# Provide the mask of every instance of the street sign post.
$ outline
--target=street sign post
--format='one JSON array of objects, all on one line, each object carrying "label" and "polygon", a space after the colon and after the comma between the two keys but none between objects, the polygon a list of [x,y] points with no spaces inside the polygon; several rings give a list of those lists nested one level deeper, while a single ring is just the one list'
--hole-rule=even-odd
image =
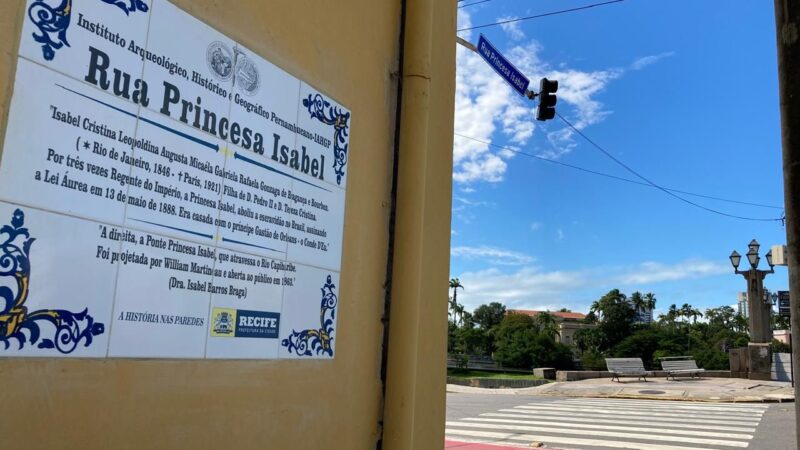
[{"label": "street sign post", "polygon": [[780,316],[785,317],[790,317],[791,313],[790,300],[790,291],[778,291],[778,311]]},{"label": "street sign post", "polygon": [[520,95],[525,96],[530,80],[526,77],[512,64],[481,34],[477,46],[477,53]]}]

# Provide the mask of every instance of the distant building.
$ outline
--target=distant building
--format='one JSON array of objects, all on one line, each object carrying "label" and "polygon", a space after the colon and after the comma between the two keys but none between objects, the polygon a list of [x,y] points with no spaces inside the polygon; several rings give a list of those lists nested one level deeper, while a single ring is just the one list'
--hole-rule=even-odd
[{"label": "distant building", "polygon": [[787,345],[790,345],[790,339],[791,335],[790,330],[773,330],[773,339],[777,340]]},{"label": "distant building", "polygon": [[651,324],[653,321],[653,308],[638,308],[635,310],[634,321],[636,323],[647,324]]},{"label": "distant building", "polygon": [[[594,324],[582,323],[586,316],[585,314],[572,312],[546,311],[550,314],[554,316],[558,325],[558,334],[555,338],[556,341],[567,345],[574,345],[574,335],[577,330],[587,328],[595,328]],[[531,310],[507,310],[507,314],[525,314],[534,318],[539,314],[545,311]]]},{"label": "distant building", "polygon": [[749,317],[747,297],[748,297],[747,292],[739,292],[737,295],[737,312],[745,318]]}]

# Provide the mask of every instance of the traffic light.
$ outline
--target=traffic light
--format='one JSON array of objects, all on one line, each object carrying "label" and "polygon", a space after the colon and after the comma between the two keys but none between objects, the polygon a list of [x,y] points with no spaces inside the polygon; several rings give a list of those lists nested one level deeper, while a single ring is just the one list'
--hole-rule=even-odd
[{"label": "traffic light", "polygon": [[540,82],[539,103],[536,114],[536,119],[540,121],[544,121],[552,119],[555,117],[555,106],[557,102],[557,98],[555,94],[558,89],[558,80],[549,80],[546,78],[542,78]]}]

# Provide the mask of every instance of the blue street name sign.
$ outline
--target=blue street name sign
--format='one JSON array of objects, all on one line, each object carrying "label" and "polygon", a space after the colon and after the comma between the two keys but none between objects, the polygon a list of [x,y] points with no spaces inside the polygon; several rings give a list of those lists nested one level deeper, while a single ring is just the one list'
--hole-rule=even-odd
[{"label": "blue street name sign", "polygon": [[479,54],[504,80],[510,84],[512,88],[520,94],[524,96],[530,81],[512,64],[481,34],[478,42],[477,49]]}]

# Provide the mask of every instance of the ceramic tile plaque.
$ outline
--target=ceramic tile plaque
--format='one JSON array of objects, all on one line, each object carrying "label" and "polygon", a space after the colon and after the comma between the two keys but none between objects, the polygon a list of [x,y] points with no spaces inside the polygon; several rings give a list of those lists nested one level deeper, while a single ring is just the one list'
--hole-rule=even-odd
[{"label": "ceramic tile plaque", "polygon": [[164,0],[29,0],[20,42],[16,74],[0,168],[0,356],[256,359],[334,358],[351,114],[343,105]]}]

